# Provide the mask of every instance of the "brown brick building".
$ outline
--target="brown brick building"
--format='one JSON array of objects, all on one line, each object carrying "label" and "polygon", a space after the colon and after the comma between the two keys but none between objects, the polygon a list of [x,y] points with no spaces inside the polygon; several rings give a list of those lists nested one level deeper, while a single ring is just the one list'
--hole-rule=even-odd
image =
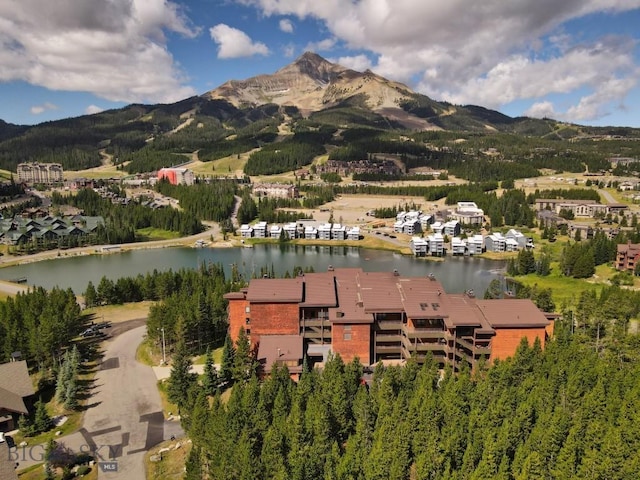
[{"label": "brown brick building", "polygon": [[627,271],[634,272],[635,266],[640,258],[640,244],[634,244],[630,243],[617,245],[616,268],[621,271]]},{"label": "brown brick building", "polygon": [[[447,363],[455,367],[464,360],[473,364],[481,358],[502,359],[513,355],[522,338],[527,338],[531,345],[538,337],[543,347],[553,325],[530,300],[515,299],[495,300],[480,300],[469,294],[447,294],[441,284],[433,277],[402,277],[396,272],[366,272],[353,267],[309,274],[291,279],[253,279],[245,290],[225,295],[229,302],[229,327],[234,342],[241,328],[245,328],[254,347],[258,347],[258,356],[268,371],[274,359],[282,358],[292,372],[299,371],[304,353],[314,362],[322,362],[330,352],[337,353],[347,362],[357,357],[365,366],[382,361],[402,361],[414,357],[421,361],[429,351],[442,367]],[[297,362],[291,360],[294,352],[303,352]],[[295,335],[301,339],[302,350],[298,350]]]}]

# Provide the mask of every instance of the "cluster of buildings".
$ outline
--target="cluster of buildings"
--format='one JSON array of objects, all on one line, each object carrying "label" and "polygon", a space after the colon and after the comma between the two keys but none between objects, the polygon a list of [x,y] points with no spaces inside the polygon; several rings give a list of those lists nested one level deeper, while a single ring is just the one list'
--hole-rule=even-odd
[{"label": "cluster of buildings", "polygon": [[292,374],[300,373],[305,355],[314,364],[325,362],[331,353],[338,354],[347,362],[357,358],[366,366],[381,362],[400,362],[413,358],[421,362],[430,354],[440,366],[451,365],[455,370],[463,361],[473,365],[483,357],[491,360],[511,357],[524,337],[532,344],[537,338],[543,346],[553,330],[552,316],[541,312],[531,300],[515,299],[479,300],[469,291],[462,294],[448,294],[433,275],[422,277],[403,277],[397,272],[366,272],[358,268],[329,268],[327,272],[309,273],[290,279],[252,279],[248,287],[224,296],[228,300],[229,332],[235,341],[241,328],[245,329],[264,369],[267,374],[274,363],[287,365]]},{"label": "cluster of buildings", "polygon": [[595,202],[584,200],[562,199],[535,199],[535,208],[538,213],[545,210],[553,212],[557,215],[564,211],[571,212],[576,217],[589,218],[593,218],[599,215],[605,216],[608,214],[618,214],[627,210],[628,206],[624,204],[619,204],[615,203],[609,204],[602,204]]},{"label": "cluster of buildings", "polygon": [[46,184],[48,185],[63,182],[63,169],[61,164],[57,163],[26,162],[17,165],[17,182],[30,185],[39,184]]},{"label": "cluster of buildings", "polygon": [[447,221],[436,221],[434,215],[424,213],[420,210],[403,211],[396,214],[396,221],[393,226],[395,232],[413,235],[429,229],[435,233],[449,236],[460,235],[463,226],[476,226],[483,225],[485,221],[483,210],[477,207],[476,202],[458,202],[456,208],[452,211],[446,211],[446,215]]},{"label": "cluster of buildings", "polygon": [[251,225],[247,224],[242,224],[239,231],[242,238],[263,238],[280,239],[283,235],[288,239],[294,239],[298,238],[302,239],[323,240],[360,240],[361,231],[358,226],[349,227],[336,223],[327,223],[318,225],[304,222],[293,222],[282,225],[275,224],[270,226],[266,222],[262,221]]},{"label": "cluster of buildings", "polygon": [[420,237],[414,236],[410,242],[410,247],[414,256],[444,256],[449,249],[452,255],[476,255],[486,252],[515,252],[527,248],[534,248],[533,240],[529,237],[527,237],[521,232],[515,229],[511,229],[505,234],[497,232],[486,235],[477,234],[464,238],[453,236],[450,241],[448,250],[443,233],[441,231],[437,231],[425,237]]},{"label": "cluster of buildings", "polygon": [[33,242],[41,244],[55,241],[64,242],[73,237],[83,237],[89,235],[95,231],[99,225],[104,225],[104,219],[99,216],[87,216],[77,215],[69,217],[56,217],[48,215],[44,217],[26,218],[18,216],[8,219],[0,219],[0,242],[10,245],[16,245],[28,242]]},{"label": "cluster of buildings", "polygon": [[325,163],[316,167],[317,174],[328,173],[336,173],[343,177],[354,174],[371,174],[394,175],[398,175],[403,172],[393,160],[372,160],[364,159],[355,161],[329,160]]}]

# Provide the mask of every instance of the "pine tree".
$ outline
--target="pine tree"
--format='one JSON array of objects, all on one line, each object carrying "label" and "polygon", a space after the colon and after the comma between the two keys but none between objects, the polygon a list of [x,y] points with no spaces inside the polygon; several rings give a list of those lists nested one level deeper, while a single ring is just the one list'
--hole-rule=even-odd
[{"label": "pine tree", "polygon": [[257,368],[257,364],[254,357],[254,354],[251,350],[250,342],[245,329],[241,327],[239,333],[236,344],[232,374],[234,382],[242,382],[251,378],[256,372]]},{"label": "pine tree", "polygon": [[96,306],[98,301],[97,298],[97,293],[93,283],[89,281],[86,289],[84,295],[85,304],[87,308],[91,307]]},{"label": "pine tree", "polygon": [[34,433],[38,434],[39,433],[47,431],[52,427],[53,423],[51,418],[47,412],[45,405],[40,398],[35,405],[35,415],[33,425]]},{"label": "pine tree", "polygon": [[167,391],[169,400],[177,405],[181,409],[188,403],[188,394],[191,387],[196,381],[196,375],[190,372],[192,364],[191,359],[187,354],[186,346],[182,337],[178,342],[172,361],[172,366],[170,376],[168,380],[168,387]]},{"label": "pine tree", "polygon": [[206,354],[204,370],[203,387],[207,395],[214,395],[217,390],[219,383],[219,379],[218,372],[213,362],[213,357],[209,349]]},{"label": "pine tree", "polygon": [[189,454],[185,466],[185,473],[184,480],[200,480],[204,478],[202,464],[201,456],[201,452],[198,447],[194,447]]},{"label": "pine tree", "polygon": [[230,335],[227,333],[222,353],[220,372],[220,379],[222,383],[226,383],[231,382],[233,377],[232,373],[233,365],[234,365],[235,349]]},{"label": "pine tree", "polygon": [[75,410],[78,406],[78,398],[77,400],[78,390],[77,381],[74,375],[68,382],[66,390],[65,401],[65,409],[70,410]]}]

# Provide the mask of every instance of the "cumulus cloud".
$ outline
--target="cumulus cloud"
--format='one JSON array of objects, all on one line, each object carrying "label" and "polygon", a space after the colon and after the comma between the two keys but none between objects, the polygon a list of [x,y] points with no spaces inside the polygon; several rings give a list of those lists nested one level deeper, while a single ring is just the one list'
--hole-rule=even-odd
[{"label": "cumulus cloud", "polygon": [[613,101],[598,85],[615,85],[616,95],[624,95],[630,84],[636,84],[639,77],[633,54],[636,46],[623,39],[609,38],[592,39],[588,43],[581,43],[562,28],[565,22],[598,12],[618,13],[640,8],[640,0],[525,0],[506,3],[502,0],[452,0],[445,2],[426,2],[422,0],[365,0],[346,2],[339,0],[235,0],[239,3],[253,6],[266,15],[285,15],[300,18],[313,18],[323,23],[333,38],[352,49],[368,51],[377,57],[373,70],[382,75],[414,85],[418,90],[435,98],[461,103],[480,103],[495,108],[518,99],[533,98],[538,103],[546,94],[594,91],[572,109],[567,109],[566,115],[576,115],[585,120],[591,115],[602,115],[602,102]]},{"label": "cumulus cloud", "polygon": [[54,110],[58,108],[57,105],[53,104],[49,102],[46,102],[40,105],[35,105],[30,108],[30,112],[34,115],[38,115],[48,110]]},{"label": "cumulus cloud", "polygon": [[330,61],[351,69],[357,71],[363,71],[372,68],[372,63],[370,59],[364,54],[353,56],[346,56],[340,57],[336,59],[331,59]]},{"label": "cumulus cloud", "polygon": [[94,114],[104,111],[104,109],[100,107],[93,104],[90,104],[85,110],[85,114],[91,115]]},{"label": "cumulus cloud", "polygon": [[294,29],[293,23],[288,19],[281,19],[279,22],[279,26],[280,30],[286,33],[293,33]]},{"label": "cumulus cloud", "polygon": [[337,38],[327,38],[317,42],[311,42],[306,45],[304,49],[306,51],[312,51],[316,52],[321,51],[329,51],[334,47],[337,42]]},{"label": "cumulus cloud", "polygon": [[167,50],[165,32],[173,32],[189,37],[195,36],[199,31],[192,26],[178,6],[169,0],[61,0],[54,2],[44,2],[37,0],[10,0],[0,3],[0,83],[19,80],[54,90],[90,92],[98,96],[112,101],[135,102],[168,102],[184,98],[195,93]]},{"label": "cumulus cloud", "polygon": [[210,29],[211,38],[218,44],[218,58],[224,59],[248,57],[258,54],[261,55],[269,55],[269,50],[266,45],[260,42],[253,42],[249,36],[242,31],[224,24],[218,24]]}]

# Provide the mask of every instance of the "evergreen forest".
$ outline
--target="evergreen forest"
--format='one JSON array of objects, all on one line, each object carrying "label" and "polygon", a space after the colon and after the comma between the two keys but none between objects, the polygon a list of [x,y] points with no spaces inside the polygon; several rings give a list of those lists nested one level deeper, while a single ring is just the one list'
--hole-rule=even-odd
[{"label": "evergreen forest", "polygon": [[183,413],[183,422],[193,443],[185,479],[326,479],[407,480],[420,479],[523,480],[550,479],[640,479],[640,441],[635,431],[640,418],[640,343],[637,336],[620,335],[597,347],[587,332],[576,331],[566,322],[558,321],[555,338],[542,349],[539,343],[529,345],[522,343],[514,357],[491,366],[479,363],[473,371],[463,364],[458,372],[437,370],[430,360],[421,366],[410,361],[406,366],[377,367],[372,375],[365,375],[359,362],[345,364],[338,356],[330,359],[322,371],[305,369],[298,384],[292,381],[286,367],[276,367],[263,383],[255,377],[235,383],[227,402],[217,394],[209,401],[204,390],[194,385]]}]

